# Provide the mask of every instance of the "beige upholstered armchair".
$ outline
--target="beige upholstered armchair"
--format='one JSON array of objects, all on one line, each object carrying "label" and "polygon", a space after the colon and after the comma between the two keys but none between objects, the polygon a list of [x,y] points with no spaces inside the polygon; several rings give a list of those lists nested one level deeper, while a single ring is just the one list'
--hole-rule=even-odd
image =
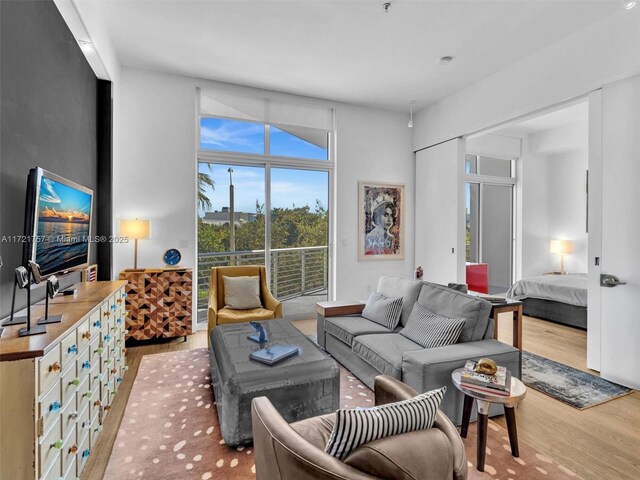
[{"label": "beige upholstered armchair", "polygon": [[[316,417],[289,424],[284,420],[266,397],[259,397],[252,400],[252,414],[254,445],[254,454],[257,480],[371,480],[376,479],[401,480],[463,480],[467,478],[467,462],[462,441],[455,427],[442,412],[438,410],[435,422],[432,428],[389,437],[368,443],[354,450],[342,461],[323,451],[333,428],[334,414]],[[375,400],[378,405],[404,400],[414,396],[418,393],[397,379],[382,375],[375,378]]]},{"label": "beige upholstered armchair", "polygon": [[[264,266],[230,266],[226,267],[212,267],[210,273],[208,313],[208,331],[217,326],[223,324],[247,322],[253,320],[267,320],[282,317],[282,304],[270,294],[266,274],[266,270]],[[248,276],[259,276],[260,290],[260,296],[262,307],[245,310],[233,310],[225,307],[225,297],[223,276],[231,277]]]}]

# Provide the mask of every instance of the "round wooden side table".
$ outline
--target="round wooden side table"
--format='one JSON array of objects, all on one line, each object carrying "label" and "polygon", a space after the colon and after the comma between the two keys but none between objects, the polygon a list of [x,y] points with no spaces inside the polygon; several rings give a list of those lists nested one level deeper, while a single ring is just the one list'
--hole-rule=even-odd
[{"label": "round wooden side table", "polygon": [[518,379],[512,376],[510,395],[500,395],[467,388],[460,382],[462,367],[453,371],[451,375],[454,386],[464,394],[463,416],[460,436],[465,439],[467,435],[474,399],[477,404],[478,415],[477,436],[477,470],[484,471],[489,408],[491,403],[503,404],[512,454],[515,458],[519,456],[515,411],[514,407],[526,396],[526,386]]}]

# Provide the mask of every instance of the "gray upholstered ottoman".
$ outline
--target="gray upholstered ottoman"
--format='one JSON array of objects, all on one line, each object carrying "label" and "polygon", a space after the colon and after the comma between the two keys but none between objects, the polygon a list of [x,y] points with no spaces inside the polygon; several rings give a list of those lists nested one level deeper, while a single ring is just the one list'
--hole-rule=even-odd
[{"label": "gray upholstered ottoman", "polygon": [[211,329],[210,361],[212,384],[215,396],[222,437],[229,446],[252,442],[251,402],[254,397],[267,396],[284,419],[290,422],[333,412],[339,408],[340,371],[338,364],[322,351],[286,320],[271,320],[262,322],[268,334],[269,342],[296,345],[300,353],[271,367],[248,359],[250,352],[261,348],[258,344],[247,339],[248,334],[254,333],[253,328],[247,323],[224,325]]}]

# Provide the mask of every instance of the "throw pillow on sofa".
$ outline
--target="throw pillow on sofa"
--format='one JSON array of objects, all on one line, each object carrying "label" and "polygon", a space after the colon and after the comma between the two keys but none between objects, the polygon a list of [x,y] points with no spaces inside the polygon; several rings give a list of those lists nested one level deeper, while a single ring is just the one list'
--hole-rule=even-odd
[{"label": "throw pillow on sofa", "polygon": [[225,307],[231,309],[245,310],[262,307],[260,297],[260,292],[259,277],[255,276],[243,276],[233,277],[223,276],[224,288],[224,293]]},{"label": "throw pillow on sofa", "polygon": [[446,386],[442,388],[423,393],[410,399],[369,408],[347,409],[339,409],[336,413],[334,426],[325,450],[329,454],[341,460],[345,459],[351,450],[369,442],[394,435],[431,428],[435,420],[436,413],[446,391]]},{"label": "throw pillow on sofa", "polygon": [[381,325],[392,331],[399,323],[402,310],[402,297],[393,298],[382,295],[376,292],[372,292],[367,301],[361,315],[365,318]]},{"label": "throw pillow on sofa", "polygon": [[466,320],[461,318],[451,318],[439,315],[432,312],[421,304],[416,302],[405,327],[399,333],[409,339],[417,343],[425,348],[431,348],[445,346],[455,344],[458,340],[461,334]]}]

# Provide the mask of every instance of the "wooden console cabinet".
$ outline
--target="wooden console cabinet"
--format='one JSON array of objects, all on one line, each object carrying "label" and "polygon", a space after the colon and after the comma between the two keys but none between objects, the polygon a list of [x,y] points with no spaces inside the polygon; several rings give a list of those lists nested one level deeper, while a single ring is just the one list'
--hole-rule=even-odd
[{"label": "wooden console cabinet", "polygon": [[[18,331],[23,325],[7,327],[0,342],[0,479],[31,480],[74,479],[79,477],[102,430],[102,426],[126,370],[124,289],[125,281],[79,283],[77,295],[54,298],[49,304],[50,315],[63,315],[62,323],[48,324],[46,334],[18,338]],[[31,315],[34,323],[44,315],[44,304],[32,305]]]},{"label": "wooden console cabinet", "polygon": [[137,340],[145,340],[159,337],[166,338],[186,336],[192,334],[192,273],[190,269],[181,270],[161,269],[148,269],[143,271],[124,271],[120,273],[120,279],[127,281],[126,292],[127,292],[126,303],[128,336]]}]

